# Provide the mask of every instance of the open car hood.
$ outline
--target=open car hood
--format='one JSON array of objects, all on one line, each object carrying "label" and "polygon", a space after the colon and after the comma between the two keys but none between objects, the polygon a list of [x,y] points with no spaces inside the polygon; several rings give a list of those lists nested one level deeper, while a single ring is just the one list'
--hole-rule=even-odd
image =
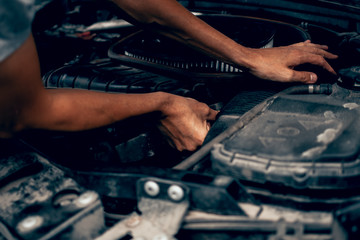
[{"label": "open car hood", "polygon": [[125,21],[123,13],[116,10],[110,2],[86,0],[56,1],[42,7],[35,18],[33,32],[39,54],[44,88],[75,88],[123,94],[163,91],[203,101],[220,112],[201,148],[191,153],[179,153],[170,147],[156,129],[156,116],[146,115],[100,128],[82,132],[68,132],[31,130],[22,134],[16,139],[0,141],[0,239],[271,239],[360,239],[360,135],[359,131],[360,105],[360,12],[357,1],[239,1],[179,1],[186,7],[204,20],[240,43],[250,47],[265,48],[287,45],[307,40],[327,45],[340,58],[330,62],[339,75],[333,76],[313,66],[300,66],[299,70],[315,70],[320,78],[317,85],[286,84],[260,80],[241,69],[199,53],[161,36],[141,30]]}]

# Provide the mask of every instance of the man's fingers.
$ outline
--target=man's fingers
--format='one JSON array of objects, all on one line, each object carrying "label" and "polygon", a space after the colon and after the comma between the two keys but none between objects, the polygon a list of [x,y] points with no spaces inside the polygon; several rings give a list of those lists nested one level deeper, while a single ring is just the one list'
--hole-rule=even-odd
[{"label": "man's fingers", "polygon": [[329,49],[327,45],[323,45],[311,43],[308,43],[304,45],[308,47],[313,47],[318,49],[327,50]]},{"label": "man's fingers", "polygon": [[311,72],[299,71],[293,71],[293,74],[292,81],[297,82],[302,82],[308,84],[312,84],[316,82],[318,78],[316,74]]},{"label": "man's fingers", "polygon": [[327,51],[328,50],[328,46],[327,45],[315,44],[310,42],[310,40],[306,40],[305,42],[297,43],[292,46],[294,46],[301,47],[303,51],[304,51],[316,54],[329,59],[334,59],[338,58],[338,56]]},{"label": "man's fingers", "polygon": [[207,118],[206,120],[212,121],[216,120],[216,117],[219,112],[219,111],[214,110],[210,108],[209,111],[208,116],[207,114]]},{"label": "man's fingers", "polygon": [[322,49],[315,47],[310,47],[308,51],[308,52],[316,54],[328,59],[334,59],[338,58],[338,56]]},{"label": "man's fingers", "polygon": [[[304,82],[302,83],[312,84],[316,82],[318,78],[316,74],[312,72],[300,71],[291,70],[292,72],[292,77],[291,81],[298,82]],[[335,75],[336,75],[336,72],[324,58],[318,55],[312,54],[312,56],[304,57],[302,64],[303,63],[308,63],[319,66],[323,68],[329,72]]]},{"label": "man's fingers", "polygon": [[211,124],[208,122],[206,122],[206,130],[209,131],[211,127]]},{"label": "man's fingers", "polygon": [[326,45],[317,44],[313,43],[309,40],[306,40],[306,41],[293,44],[295,46],[303,46],[314,47],[326,50],[328,49],[328,46]]},{"label": "man's fingers", "polygon": [[315,64],[313,65],[317,65],[324,68],[326,70],[335,75],[336,75],[336,72],[335,71],[325,59],[319,56],[316,59],[315,57],[313,62],[310,61],[310,63]]},{"label": "man's fingers", "polygon": [[206,131],[208,132],[210,130],[211,126],[211,121],[215,121],[216,119],[216,117],[219,112],[220,111],[217,111],[210,109],[209,115],[208,115],[206,120],[205,121]]},{"label": "man's fingers", "polygon": [[325,59],[325,58],[319,55],[310,53],[305,53],[297,60],[299,60],[301,61],[294,65],[298,65],[308,63],[319,66],[323,68],[333,74],[336,75],[336,73],[335,71]]}]

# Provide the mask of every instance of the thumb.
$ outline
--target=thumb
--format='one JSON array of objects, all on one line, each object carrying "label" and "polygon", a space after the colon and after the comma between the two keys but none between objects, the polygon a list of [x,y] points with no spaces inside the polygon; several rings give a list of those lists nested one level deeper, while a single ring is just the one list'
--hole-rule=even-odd
[{"label": "thumb", "polygon": [[209,112],[207,116],[207,117],[206,121],[207,120],[213,121],[216,120],[216,117],[219,112],[219,111],[211,109],[212,108],[209,108]]},{"label": "thumb", "polygon": [[315,73],[311,72],[307,72],[303,71],[299,72],[300,71],[294,71],[292,81],[297,82],[302,82],[308,84],[312,84],[316,82],[318,78],[318,77]]}]

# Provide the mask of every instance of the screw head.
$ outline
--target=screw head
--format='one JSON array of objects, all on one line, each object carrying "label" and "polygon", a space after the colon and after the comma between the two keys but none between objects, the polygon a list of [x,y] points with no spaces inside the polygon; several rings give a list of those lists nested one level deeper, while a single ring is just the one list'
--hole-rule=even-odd
[{"label": "screw head", "polygon": [[147,181],[144,185],[144,189],[146,193],[150,196],[154,197],[158,195],[160,192],[160,188],[158,184],[156,182],[152,181]]},{"label": "screw head", "polygon": [[175,185],[171,185],[168,190],[168,194],[171,199],[175,201],[179,201],[183,199],[184,197],[184,190],[179,186]]},{"label": "screw head", "polygon": [[97,194],[93,193],[95,192],[87,191],[79,196],[76,200],[76,205],[80,207],[84,207],[87,206],[92,203],[97,199]]},{"label": "screw head", "polygon": [[43,219],[41,216],[31,216],[27,217],[19,222],[17,227],[20,232],[28,232],[37,228],[41,226],[44,220]]}]

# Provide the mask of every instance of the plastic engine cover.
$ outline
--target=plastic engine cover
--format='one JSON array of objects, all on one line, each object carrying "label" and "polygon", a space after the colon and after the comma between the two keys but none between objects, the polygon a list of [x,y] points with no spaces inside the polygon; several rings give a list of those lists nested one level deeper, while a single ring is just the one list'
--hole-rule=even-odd
[{"label": "plastic engine cover", "polygon": [[274,99],[260,114],[244,127],[235,133],[231,137],[216,145],[211,152],[212,167],[217,171],[233,175],[245,180],[263,183],[268,182],[274,182],[297,188],[332,189],[355,188],[360,177],[360,167],[358,157],[360,142],[359,104],[335,100],[328,96],[310,95],[285,95]]}]

